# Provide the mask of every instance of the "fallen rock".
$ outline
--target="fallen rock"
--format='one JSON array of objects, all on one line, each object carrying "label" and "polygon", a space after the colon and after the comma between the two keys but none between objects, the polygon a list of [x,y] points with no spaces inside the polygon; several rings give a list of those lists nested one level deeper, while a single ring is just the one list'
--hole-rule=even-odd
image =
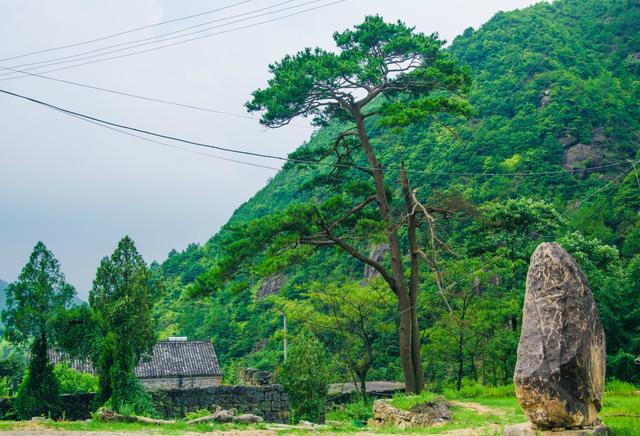
[{"label": "fallen rock", "polygon": [[598,311],[586,278],[573,258],[557,243],[543,243],[533,253],[528,271],[523,316],[523,323],[514,377],[517,399],[532,423],[542,429],[589,426],[596,423],[602,404],[605,369],[605,337]]},{"label": "fallen rock", "polygon": [[150,418],[142,416],[128,415],[122,415],[109,409],[105,408],[101,408],[96,412],[95,416],[98,421],[103,422],[115,422],[136,423],[165,425],[168,424],[174,424],[177,422],[174,420],[167,420]]},{"label": "fallen rock", "polygon": [[264,421],[262,417],[252,414],[244,414],[233,417],[233,422],[238,423],[250,424],[263,422]]},{"label": "fallen rock", "polygon": [[400,429],[405,429],[413,427],[422,427],[443,424],[451,420],[451,414],[448,403],[445,400],[429,402],[417,405],[408,411],[396,408],[387,400],[376,400],[373,405],[373,417],[367,422],[371,426],[394,426]]},{"label": "fallen rock", "polygon": [[197,424],[209,422],[227,423],[233,421],[235,417],[234,411],[230,410],[223,409],[215,404],[212,409],[212,414],[197,418],[187,421],[187,424]]}]

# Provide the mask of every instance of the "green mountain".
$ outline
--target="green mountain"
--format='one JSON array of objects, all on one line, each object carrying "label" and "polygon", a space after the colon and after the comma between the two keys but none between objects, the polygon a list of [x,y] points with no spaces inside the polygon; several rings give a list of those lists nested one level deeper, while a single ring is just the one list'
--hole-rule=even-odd
[{"label": "green mountain", "polygon": [[[469,122],[444,118],[429,120],[400,132],[369,124],[383,167],[406,162],[412,182],[426,198],[459,197],[475,205],[480,214],[503,223],[517,214],[516,208],[542,200],[559,212],[552,235],[535,231],[518,240],[494,233],[490,220],[475,217],[458,224],[443,223],[447,240],[460,257],[446,261],[451,275],[472,272],[481,264],[488,284],[473,300],[473,323],[456,330],[447,327],[446,310],[428,285],[419,316],[424,320],[426,366],[430,380],[448,381],[459,375],[497,384],[511,380],[528,255],[541,240],[559,240],[579,260],[595,292],[608,336],[609,375],[634,380],[633,355],[640,353],[640,285],[640,180],[632,165],[640,156],[640,8],[638,2],[625,0],[558,0],[511,12],[499,13],[479,29],[468,29],[447,48],[457,60],[471,69],[475,82],[469,97],[477,112]],[[280,359],[280,314],[263,294],[277,293],[289,299],[302,298],[312,282],[335,283],[363,279],[363,266],[337,251],[321,251],[305,263],[275,276],[245,275],[208,298],[190,298],[188,291],[196,286],[196,279],[215,265],[235,227],[309,199],[322,200],[339,188],[322,183],[330,169],[287,164],[258,194],[237,209],[227,224],[203,246],[192,244],[180,253],[174,250],[157,270],[164,277],[166,292],[156,311],[163,334],[213,339],[227,376],[232,378],[237,366],[250,365],[272,369]],[[375,368],[371,377],[400,378],[395,349],[391,347]],[[318,130],[296,153],[312,150],[330,142],[341,129],[337,124]],[[512,248],[497,264],[486,266],[486,260],[510,243]],[[357,180],[357,171],[339,173],[341,180]],[[456,299],[452,296],[454,310],[462,310]]]}]

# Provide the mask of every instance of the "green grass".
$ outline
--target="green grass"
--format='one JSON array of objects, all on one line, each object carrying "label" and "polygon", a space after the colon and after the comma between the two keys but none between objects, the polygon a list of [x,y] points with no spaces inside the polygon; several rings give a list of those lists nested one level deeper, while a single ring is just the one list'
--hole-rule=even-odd
[{"label": "green grass", "polygon": [[106,423],[95,421],[64,421],[60,422],[48,421],[40,423],[8,421],[0,421],[0,431],[19,430],[24,430],[25,432],[35,432],[39,429],[46,428],[60,430],[84,432],[90,431],[99,432],[140,432],[167,435],[180,435],[186,432],[192,432],[205,433],[215,431],[248,430],[254,430],[265,429],[267,425],[261,424],[250,425],[240,424],[206,424],[188,425],[184,422],[178,422],[174,424],[156,425],[152,425],[136,423]]},{"label": "green grass", "polygon": [[[444,399],[456,401],[479,404],[495,410],[489,413],[483,413],[459,406],[452,407],[453,417],[451,422],[442,426],[427,428],[401,430],[389,427],[377,428],[367,428],[367,431],[375,433],[412,434],[436,434],[468,428],[483,429],[480,434],[501,435],[505,427],[528,420],[520,407],[514,394],[513,385],[498,387],[486,387],[481,391],[474,385],[464,387],[459,391],[444,389]],[[607,384],[603,409],[599,414],[614,436],[634,436],[640,434],[640,391],[637,387],[623,382],[614,381]],[[326,430],[335,433],[350,433],[363,430],[352,425],[352,416],[348,412],[352,406],[347,404],[342,411],[328,414],[327,419],[342,421],[331,426]],[[406,410],[422,402],[433,401],[439,394],[426,392],[418,396],[396,395],[392,401],[395,406]]]},{"label": "green grass", "polygon": [[445,388],[443,392],[446,398],[451,399],[467,399],[490,398],[515,398],[515,389],[513,384],[494,387],[495,386],[484,386],[478,383],[466,383],[459,391],[452,388]]},{"label": "green grass", "polygon": [[[494,435],[501,435],[506,426],[527,420],[514,396],[503,388],[486,388],[482,393],[477,391],[476,387],[468,387],[460,391],[445,390],[444,397],[449,400],[482,405],[491,409],[483,412],[457,405],[452,407],[453,417],[451,422],[443,426],[402,430],[389,427],[377,428],[361,427],[371,415],[371,403],[365,405],[360,401],[335,408],[327,413],[327,426],[322,430],[314,428],[313,432],[343,433],[347,434],[365,430],[370,433],[417,434],[436,434],[468,428],[480,429],[481,434]],[[248,425],[234,424],[208,424],[188,425],[184,422],[167,425],[148,425],[133,423],[102,423],[97,421],[61,422],[48,421],[43,423],[0,421],[0,430],[21,430],[34,432],[39,428],[48,428],[78,432],[89,431],[142,432],[158,434],[179,435],[188,432],[200,432],[267,429],[269,424]],[[614,436],[636,436],[640,427],[640,392],[637,387],[621,382],[607,383],[603,409],[599,414]],[[420,395],[395,395],[391,402],[397,407],[407,410],[416,405],[436,399],[440,396],[432,392],[425,392]],[[302,429],[278,430],[278,433],[295,434],[312,432]],[[478,392],[476,396],[470,396],[472,391]]]},{"label": "green grass", "polygon": [[432,392],[424,391],[418,395],[413,395],[397,394],[392,398],[391,403],[394,407],[404,410],[409,410],[416,405],[431,402],[440,398],[442,398],[442,396]]}]

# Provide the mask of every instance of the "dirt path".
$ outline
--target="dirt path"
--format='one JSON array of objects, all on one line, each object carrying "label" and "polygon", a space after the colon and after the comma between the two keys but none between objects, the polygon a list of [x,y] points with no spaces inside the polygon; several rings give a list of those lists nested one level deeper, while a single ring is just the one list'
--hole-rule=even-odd
[{"label": "dirt path", "polygon": [[500,417],[505,415],[504,411],[500,409],[483,405],[478,403],[471,402],[449,401],[452,406],[462,407],[468,409],[473,410],[480,413],[492,414]]}]

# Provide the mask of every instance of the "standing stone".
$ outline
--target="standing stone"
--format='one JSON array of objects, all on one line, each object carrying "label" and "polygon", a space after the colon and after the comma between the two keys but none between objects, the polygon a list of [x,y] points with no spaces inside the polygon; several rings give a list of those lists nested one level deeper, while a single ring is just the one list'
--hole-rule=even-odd
[{"label": "standing stone", "polygon": [[555,243],[542,243],[533,253],[527,277],[521,337],[519,342],[514,380],[518,399],[523,409],[533,423],[540,428],[591,426],[597,422],[599,412],[602,406],[605,365],[605,338],[597,307],[586,279],[576,262],[561,246]]}]

